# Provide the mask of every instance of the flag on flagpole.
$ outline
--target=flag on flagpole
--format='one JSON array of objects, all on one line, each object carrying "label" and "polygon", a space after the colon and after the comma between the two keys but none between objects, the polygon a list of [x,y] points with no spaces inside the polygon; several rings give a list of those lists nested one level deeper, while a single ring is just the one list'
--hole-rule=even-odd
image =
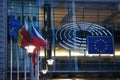
[{"label": "flag on flagpole", "polygon": [[25,27],[23,27],[19,30],[18,35],[18,41],[17,39],[18,46],[20,46],[24,48],[24,47],[29,45],[31,43],[30,36]]},{"label": "flag on flagpole", "polygon": [[26,22],[25,24],[25,27],[23,27],[19,30],[18,35],[18,40],[17,41],[19,46],[25,47],[26,46],[31,44],[35,46],[36,47],[34,51],[35,53],[35,51],[39,51],[41,46],[45,46],[49,47],[49,45],[45,40],[37,31],[33,26],[28,26]]},{"label": "flag on flagpole", "polygon": [[48,47],[49,47],[49,45],[45,40],[37,31],[32,25],[31,28],[32,36],[31,34],[32,38],[31,40],[32,44],[36,46],[35,51],[39,51],[41,46]]},{"label": "flag on flagpole", "polygon": [[18,40],[17,41],[19,46],[23,47],[24,48],[26,47],[24,46],[33,45],[35,46],[35,48],[32,55],[32,60],[34,64],[35,65],[38,59],[37,57],[39,56],[35,53],[39,51],[40,51],[40,47],[43,46],[49,47],[49,45],[45,40],[37,31],[33,26],[28,26],[28,25],[25,21],[25,26],[20,29],[18,33]]},{"label": "flag on flagpole", "polygon": [[13,13],[10,13],[9,18],[9,33],[11,37],[11,54],[10,52],[11,56],[10,59],[11,59],[10,63],[11,61],[10,68],[11,66],[10,73],[10,80],[12,80],[12,56],[13,58],[12,53],[13,53],[12,46],[13,46],[12,43],[12,36],[16,41],[18,38],[18,31],[22,26],[22,24],[18,21],[16,20],[12,14]]},{"label": "flag on flagpole", "polygon": [[42,46],[49,47],[49,45],[41,35],[37,32],[36,28],[31,25],[28,29],[28,31],[30,35],[31,39],[31,43],[34,45],[35,45],[34,53],[32,55],[32,60],[34,64],[35,66],[37,62],[39,57],[37,52],[40,51],[40,47]]},{"label": "flag on flagpole", "polygon": [[9,34],[16,40],[18,39],[18,31],[22,26],[22,24],[18,21],[16,20],[12,14],[13,13],[10,13],[9,18],[9,32],[10,30]]}]

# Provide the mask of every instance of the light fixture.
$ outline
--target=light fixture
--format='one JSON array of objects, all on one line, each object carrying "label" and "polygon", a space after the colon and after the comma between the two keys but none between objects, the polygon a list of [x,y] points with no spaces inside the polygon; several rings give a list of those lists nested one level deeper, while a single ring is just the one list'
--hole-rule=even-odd
[{"label": "light fixture", "polygon": [[113,57],[113,54],[110,54],[112,55],[108,55],[111,57]]},{"label": "light fixture", "polygon": [[35,48],[35,46],[33,45],[29,45],[24,48],[26,49],[28,53],[33,53],[33,52]]},{"label": "light fixture", "polygon": [[87,56],[91,57],[94,55],[90,54]]},{"label": "light fixture", "polygon": [[47,61],[48,65],[53,65],[54,60],[52,59],[48,59]]},{"label": "light fixture", "polygon": [[42,73],[45,74],[47,73],[47,70],[42,70]]}]

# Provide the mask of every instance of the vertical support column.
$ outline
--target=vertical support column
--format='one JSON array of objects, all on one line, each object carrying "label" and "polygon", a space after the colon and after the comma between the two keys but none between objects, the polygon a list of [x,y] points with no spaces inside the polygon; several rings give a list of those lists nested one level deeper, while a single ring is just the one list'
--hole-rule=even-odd
[{"label": "vertical support column", "polygon": [[52,49],[51,45],[52,41],[51,43],[52,39],[52,35],[50,34],[52,34],[51,25],[51,5],[49,3],[45,3],[44,6],[44,27],[45,33],[48,33],[46,34],[47,40],[48,42],[50,46],[49,45],[49,50],[47,50],[47,55],[46,53],[47,59],[50,59],[51,57],[51,50],[52,52],[51,48]]},{"label": "vertical support column", "polygon": [[75,66],[75,70],[77,73],[78,69],[78,58],[76,57],[74,58]]},{"label": "vertical support column", "polygon": [[[72,0],[72,13],[73,17],[72,15],[73,27],[76,28],[77,27],[76,20],[76,4],[75,0]],[[76,30],[74,30],[74,36],[73,36],[75,40],[73,41],[76,43]],[[73,45],[75,46],[74,50],[76,51],[76,44]]]},{"label": "vertical support column", "polygon": [[[46,34],[46,37],[49,45],[49,50],[47,50],[47,52],[46,52],[46,59],[51,59],[51,53],[52,53],[52,29],[51,29],[51,6],[50,3],[47,2],[44,4],[44,29],[45,29],[45,31],[47,34]],[[50,80],[51,80],[51,69],[50,69]],[[50,67],[48,66],[48,67]],[[49,68],[48,68],[49,69]]]},{"label": "vertical support column", "polygon": [[[51,3],[51,27],[52,39],[52,46],[51,44],[53,51],[53,55],[54,63],[52,67],[54,71],[55,70],[55,66],[56,65],[55,62],[56,64],[55,60],[56,62],[55,58],[56,60],[55,55],[56,55],[55,52],[55,34],[54,21],[55,21],[54,18],[54,7],[55,3],[54,5],[54,0],[52,0]],[[52,56],[52,53],[51,54]]]}]

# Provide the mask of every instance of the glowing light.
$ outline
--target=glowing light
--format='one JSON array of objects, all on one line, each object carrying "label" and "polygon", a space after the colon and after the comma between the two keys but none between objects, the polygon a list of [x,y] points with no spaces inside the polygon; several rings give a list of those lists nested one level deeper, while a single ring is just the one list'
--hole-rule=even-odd
[{"label": "glowing light", "polygon": [[109,55],[112,57],[113,55],[114,54]]},{"label": "glowing light", "polygon": [[45,74],[47,73],[47,70],[42,70],[42,73]]},{"label": "glowing light", "polygon": [[53,65],[54,60],[52,59],[48,59],[47,61],[48,65]]},{"label": "glowing light", "polygon": [[91,57],[94,56],[90,54],[87,56]]},{"label": "glowing light", "polygon": [[33,53],[33,52],[35,48],[35,46],[33,45],[29,45],[24,48],[26,49],[28,53]]}]

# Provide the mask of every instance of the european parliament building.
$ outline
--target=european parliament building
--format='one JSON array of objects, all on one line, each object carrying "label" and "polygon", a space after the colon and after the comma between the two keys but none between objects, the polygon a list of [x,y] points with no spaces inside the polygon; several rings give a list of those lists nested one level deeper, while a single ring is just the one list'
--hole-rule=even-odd
[{"label": "european parliament building", "polygon": [[[27,20],[28,25],[32,22],[37,30],[45,39],[49,45],[49,50],[42,46],[39,52],[39,80],[120,80],[120,0],[0,0],[0,80],[30,80],[30,59],[29,55],[26,50],[22,48],[17,45],[17,41],[9,35],[9,16],[11,11],[15,19],[19,21],[24,27]],[[54,61],[53,65],[49,66],[46,61],[48,59],[53,59]],[[47,70],[47,73],[43,73],[42,70]]]}]

